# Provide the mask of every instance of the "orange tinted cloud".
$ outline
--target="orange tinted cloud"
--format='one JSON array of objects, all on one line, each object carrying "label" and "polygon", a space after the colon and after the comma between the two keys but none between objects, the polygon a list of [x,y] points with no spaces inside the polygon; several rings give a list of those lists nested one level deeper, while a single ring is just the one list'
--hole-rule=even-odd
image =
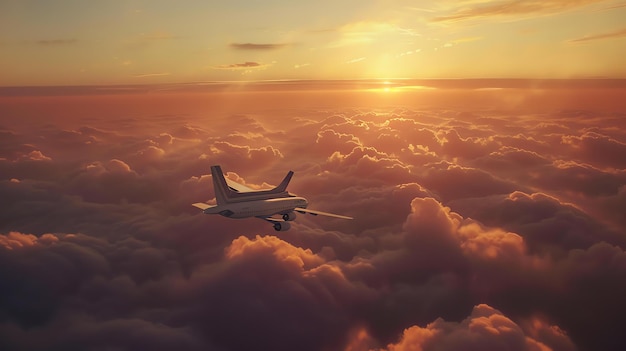
[{"label": "orange tinted cloud", "polygon": [[266,236],[262,237],[258,235],[252,240],[242,236],[234,240],[230,246],[225,251],[227,258],[232,259],[245,255],[253,255],[257,252],[264,251],[269,251],[278,259],[288,264],[293,265],[301,269],[308,269],[319,266],[325,261],[316,255],[309,249],[303,249],[292,245],[274,236]]},{"label": "orange tinted cloud", "polygon": [[596,34],[570,40],[570,42],[575,43],[602,40],[606,39],[621,38],[626,36],[626,28],[621,29],[617,30],[611,32]]},{"label": "orange tinted cloud", "polygon": [[542,340],[531,337],[516,323],[489,305],[481,304],[474,307],[470,316],[459,323],[445,321],[440,319],[433,322],[424,327],[414,326],[405,330],[401,340],[395,344],[390,344],[384,349],[388,351],[435,350],[456,350],[460,348],[469,349],[499,349],[544,351],[553,350],[552,346],[568,346],[558,350],[572,350],[576,349],[567,336],[562,334],[558,335],[558,343],[552,343],[556,340],[549,340],[551,345],[547,345]]},{"label": "orange tinted cloud", "polygon": [[458,10],[456,13],[446,16],[436,17],[433,21],[442,22],[451,22],[472,19],[487,17],[511,16],[513,17],[540,14],[549,14],[567,11],[576,8],[603,1],[604,0],[581,0],[577,1],[557,0],[553,0],[537,2],[531,2],[519,0],[509,0],[490,4],[489,2],[485,5],[478,5],[470,8]]},{"label": "orange tinted cloud", "polygon": [[213,67],[215,69],[238,70],[253,69],[258,69],[263,68],[268,66],[269,65],[259,63],[257,62],[248,61],[243,63],[238,63],[225,65],[221,65]]},{"label": "orange tinted cloud", "polygon": [[37,237],[31,234],[23,234],[16,232],[11,232],[7,234],[9,235],[4,235],[0,236],[0,245],[4,246],[4,248],[9,249],[13,249],[22,247],[26,246],[30,246],[34,245],[37,241]]},{"label": "orange tinted cloud", "polygon": [[37,150],[33,150],[35,151],[31,151],[28,155],[23,156],[31,160],[40,161],[49,161],[52,159],[49,157],[44,155],[41,151]]},{"label": "orange tinted cloud", "polygon": [[[626,291],[624,223],[626,181],[619,153],[626,140],[619,82],[442,81],[422,83],[439,89],[398,93],[367,90],[381,82],[260,83],[245,85],[203,84],[139,87],[90,87],[77,96],[0,97],[0,112],[11,116],[0,127],[0,232],[32,233],[0,237],[0,275],[5,292],[0,299],[0,337],[9,349],[82,348],[210,349],[334,350],[428,348],[458,349],[468,345],[481,349],[606,349],[626,343],[619,327],[626,309],[622,299]],[[354,216],[352,222],[298,214],[290,231],[276,235],[269,224],[259,219],[237,220],[200,214],[190,203],[214,200],[209,166],[221,163],[228,177],[256,188],[278,183],[289,169],[296,171],[289,190],[308,199],[312,208]],[[77,89],[4,89],[6,93],[71,94]],[[55,244],[46,244],[46,233],[54,233]],[[51,159],[42,162],[34,150]],[[509,96],[523,97],[510,104]]]},{"label": "orange tinted cloud", "polygon": [[319,148],[320,151],[328,154],[337,151],[345,153],[349,153],[353,149],[361,144],[360,140],[352,134],[338,133],[331,129],[325,129],[325,130],[318,132],[315,142]]},{"label": "orange tinted cloud", "polygon": [[230,47],[239,50],[274,50],[283,48],[288,46],[291,44],[279,43],[275,43],[271,44],[265,43],[266,44],[252,43],[232,43],[231,42]]},{"label": "orange tinted cloud", "polygon": [[158,77],[171,75],[169,74],[171,73],[163,72],[161,73],[149,73],[134,75],[131,77],[138,78],[157,77]]}]

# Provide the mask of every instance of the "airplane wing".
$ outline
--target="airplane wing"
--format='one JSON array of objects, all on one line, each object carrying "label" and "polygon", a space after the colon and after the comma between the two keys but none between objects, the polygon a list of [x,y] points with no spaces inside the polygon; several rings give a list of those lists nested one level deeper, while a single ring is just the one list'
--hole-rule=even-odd
[{"label": "airplane wing", "polygon": [[210,207],[212,207],[211,205],[204,203],[193,203],[192,206],[196,207],[202,210],[204,210]]},{"label": "airplane wing", "polygon": [[301,208],[296,208],[293,210],[299,213],[306,213],[314,215],[320,215],[338,218],[345,219],[353,219],[353,217],[346,216],[329,213],[325,212],[312,210]]},{"label": "airplane wing", "polygon": [[251,192],[256,191],[250,188],[238,183],[227,178],[225,178],[225,179],[227,183],[228,187],[235,191],[240,192]]}]

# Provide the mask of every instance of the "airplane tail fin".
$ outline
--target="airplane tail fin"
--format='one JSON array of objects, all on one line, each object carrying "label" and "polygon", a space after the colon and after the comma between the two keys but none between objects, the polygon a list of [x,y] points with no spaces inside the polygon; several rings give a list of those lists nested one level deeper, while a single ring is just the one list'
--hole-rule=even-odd
[{"label": "airplane tail fin", "polygon": [[216,166],[211,166],[211,171],[213,183],[217,204],[220,205],[226,204],[229,197],[230,190],[228,186],[223,173],[219,165],[214,165]]},{"label": "airplane tail fin", "polygon": [[282,181],[278,186],[271,190],[273,192],[279,193],[286,192],[286,189],[294,173],[293,171],[289,171],[288,173]]}]

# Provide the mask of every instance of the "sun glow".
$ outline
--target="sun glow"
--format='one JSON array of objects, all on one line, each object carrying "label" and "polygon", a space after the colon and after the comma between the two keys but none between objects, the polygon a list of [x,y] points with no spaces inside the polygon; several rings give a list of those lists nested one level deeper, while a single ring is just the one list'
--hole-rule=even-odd
[{"label": "sun glow", "polygon": [[394,90],[399,86],[395,83],[387,80],[384,81],[379,83],[375,83],[374,87],[366,89],[364,90],[368,91],[382,93],[388,93],[396,91]]},{"label": "sun glow", "polygon": [[394,81],[386,80],[376,84],[372,88],[364,89],[367,91],[382,93],[396,93],[416,91],[422,91],[437,90],[437,88],[429,86],[412,84],[408,81]]},{"label": "sun glow", "polygon": [[388,81],[384,81],[383,83],[384,87],[381,89],[385,92],[391,92],[392,90],[390,86],[392,83]]}]

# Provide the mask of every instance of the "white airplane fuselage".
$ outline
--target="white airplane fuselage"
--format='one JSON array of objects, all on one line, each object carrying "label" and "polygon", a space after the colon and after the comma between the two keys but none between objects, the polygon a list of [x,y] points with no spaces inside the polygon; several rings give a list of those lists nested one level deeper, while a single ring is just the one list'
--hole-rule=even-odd
[{"label": "white airplane fuselage", "polygon": [[[293,195],[287,191],[287,186],[294,172],[289,171],[281,183],[273,189],[265,190],[254,190],[225,178],[220,165],[210,166],[217,205],[210,205],[206,203],[194,203],[193,206],[199,208],[206,214],[218,214],[230,218],[238,219],[254,217],[259,218],[271,223],[277,231],[289,230],[290,224],[296,217],[296,213],[318,215],[346,219],[353,219],[351,217],[307,209],[308,202],[305,198]],[[274,215],[282,215],[282,218],[275,218]]]},{"label": "white airplane fuselage", "polygon": [[289,197],[285,198],[275,198],[238,202],[223,204],[208,208],[204,210],[204,214],[219,214],[225,217],[237,219],[255,217],[270,217],[277,214],[287,214],[294,211],[295,208],[306,208],[308,204],[307,200],[302,197]]}]

